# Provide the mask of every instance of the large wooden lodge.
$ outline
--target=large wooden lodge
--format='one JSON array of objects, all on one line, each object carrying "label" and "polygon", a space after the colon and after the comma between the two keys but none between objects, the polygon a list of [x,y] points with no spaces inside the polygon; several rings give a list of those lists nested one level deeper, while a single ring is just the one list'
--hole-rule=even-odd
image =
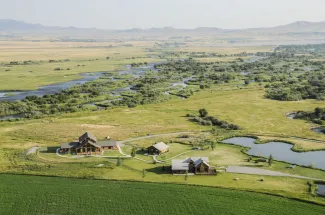
[{"label": "large wooden lodge", "polygon": [[88,132],[86,132],[86,133],[79,137],[78,141],[67,143],[62,144],[60,148],[60,153],[66,153],[80,155],[100,155],[102,154],[104,150],[114,150],[118,149],[119,145],[116,141],[109,140],[103,141],[97,141],[97,139],[95,136]]}]

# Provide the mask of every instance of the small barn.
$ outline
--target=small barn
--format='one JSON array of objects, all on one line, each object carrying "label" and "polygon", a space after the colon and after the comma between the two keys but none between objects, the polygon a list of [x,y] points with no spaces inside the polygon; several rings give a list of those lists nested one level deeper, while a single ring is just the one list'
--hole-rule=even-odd
[{"label": "small barn", "polygon": [[162,142],[158,142],[160,143],[157,143],[147,148],[149,154],[159,154],[157,155],[165,153],[169,151],[169,146],[166,144]]}]

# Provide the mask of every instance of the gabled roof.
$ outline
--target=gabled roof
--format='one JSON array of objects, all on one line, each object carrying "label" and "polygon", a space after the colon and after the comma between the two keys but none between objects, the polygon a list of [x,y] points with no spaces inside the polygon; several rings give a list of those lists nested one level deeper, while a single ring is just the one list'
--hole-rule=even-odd
[{"label": "gabled roof", "polygon": [[108,146],[113,147],[118,146],[120,145],[116,142],[118,141],[109,140],[105,140],[107,141],[100,141],[96,143],[98,145],[102,147],[107,147]]},{"label": "gabled roof", "polygon": [[95,142],[97,142],[97,141],[96,137],[92,134],[88,132],[84,133],[83,135],[79,137],[79,141],[80,143],[84,141],[84,140],[88,138]]},{"label": "gabled roof", "polygon": [[172,170],[189,170],[189,164],[192,160],[194,163],[195,167],[197,167],[202,162],[208,166],[210,166],[209,163],[209,158],[207,157],[191,157],[181,160],[172,160]]},{"label": "gabled roof", "polygon": [[78,142],[73,142],[69,143],[65,143],[61,144],[61,147],[59,148],[64,149],[69,149],[77,147],[79,144]]},{"label": "gabled roof", "polygon": [[185,162],[183,161],[185,160],[172,160],[172,170],[189,170],[189,163]]},{"label": "gabled roof", "polygon": [[158,142],[160,143],[157,143],[153,145],[152,146],[157,149],[157,150],[162,151],[169,148],[169,146],[162,142]]},{"label": "gabled roof", "polygon": [[199,166],[202,162],[203,163],[207,166],[210,166],[207,162],[202,159],[200,159],[195,162],[195,167]]},{"label": "gabled roof", "polygon": [[196,165],[197,162],[201,162],[201,160],[206,161],[204,162],[209,163],[209,158],[207,157],[189,157],[191,158],[187,158],[183,161],[188,163],[192,160]]}]

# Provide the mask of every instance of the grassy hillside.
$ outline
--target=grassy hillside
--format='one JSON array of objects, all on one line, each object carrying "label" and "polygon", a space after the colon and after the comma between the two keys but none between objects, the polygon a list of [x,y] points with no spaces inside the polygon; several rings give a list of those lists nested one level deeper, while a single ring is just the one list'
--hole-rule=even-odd
[{"label": "grassy hillside", "polygon": [[204,187],[196,187],[183,185],[161,184],[157,184],[134,182],[101,181],[95,180],[83,180],[63,178],[57,178],[11,175],[0,175],[1,182],[0,187],[1,191],[0,198],[1,203],[0,208],[0,214],[110,214],[217,214],[239,214],[243,215],[247,214],[251,215],[256,214],[293,214],[297,215],[310,214],[324,214],[324,207],[278,197],[246,192]]}]

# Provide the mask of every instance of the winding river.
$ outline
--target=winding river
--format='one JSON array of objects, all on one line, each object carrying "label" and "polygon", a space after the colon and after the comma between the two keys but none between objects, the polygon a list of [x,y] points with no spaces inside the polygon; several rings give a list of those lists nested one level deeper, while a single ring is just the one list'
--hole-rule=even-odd
[{"label": "winding river", "polygon": [[0,101],[12,101],[21,100],[25,98],[27,96],[33,96],[31,95],[39,96],[43,96],[49,94],[54,94],[59,92],[65,89],[67,89],[73,86],[77,85],[81,85],[90,81],[96,80],[97,79],[104,75],[104,73],[102,72],[96,72],[94,73],[88,73],[80,74],[84,77],[83,78],[78,80],[74,80],[66,82],[49,85],[43,86],[35,90],[26,91],[8,92],[0,92]]},{"label": "winding river", "polygon": [[[80,74],[84,77],[78,80],[74,80],[66,82],[49,85],[44,86],[40,87],[36,90],[24,91],[20,91],[0,92],[0,101],[15,101],[24,99],[27,96],[42,96],[50,94],[54,94],[69,88],[73,86],[85,84],[85,83],[96,80],[105,75],[106,72],[95,72],[91,73],[86,73]],[[119,75],[131,75],[136,78],[144,74],[146,71],[151,70],[156,72],[159,71],[154,68],[155,64],[160,64],[165,62],[158,62],[156,63],[150,63],[146,65],[139,67],[134,68],[129,65],[126,65],[126,70],[119,71]],[[111,93],[117,95],[121,92],[126,91],[133,91],[130,89],[132,86],[131,84],[130,86],[113,90],[112,89]],[[185,87],[187,86],[186,82],[190,80],[189,78],[183,78],[185,79],[179,82],[172,83],[172,86],[180,86]],[[113,74],[105,77],[112,78],[112,80],[116,80]]]},{"label": "winding river", "polygon": [[221,141],[224,143],[243,146],[246,147],[251,147],[247,153],[254,156],[268,157],[272,154],[273,158],[277,160],[299,165],[306,166],[310,166],[312,165],[316,168],[320,169],[325,170],[325,151],[319,151],[303,152],[299,153],[291,150],[292,146],[293,145],[281,142],[271,142],[263,144],[255,144],[255,138],[239,137],[235,137]]},{"label": "winding river", "polygon": [[[80,74],[84,77],[83,78],[78,80],[74,80],[66,82],[49,85],[43,86],[38,88],[37,90],[23,91],[0,92],[0,101],[12,101],[21,100],[25,98],[27,96],[31,96],[33,95],[38,96],[42,96],[50,94],[54,94],[66,89],[67,89],[73,86],[85,84],[85,83],[96,80],[105,75],[105,72],[93,72],[91,73],[86,73]],[[133,68],[129,65],[126,65],[126,70],[120,71],[119,74],[125,74],[132,75],[135,77],[137,77],[144,74],[146,70],[150,70],[156,71],[154,67],[155,63],[151,63],[149,64],[141,67]],[[120,91],[124,91],[127,89],[117,89],[113,91],[115,91],[119,92]],[[112,80],[114,80],[114,76],[112,74],[111,76],[107,76],[108,78],[112,78]]]},{"label": "winding river", "polygon": [[[20,91],[0,92],[0,101],[15,101],[24,99],[27,96],[42,96],[57,93],[61,91],[77,85],[81,85],[86,83],[100,78],[105,75],[108,78],[112,78],[113,81],[118,79],[115,79],[114,75],[107,76],[107,72],[94,72],[90,73],[85,73],[81,74],[83,78],[78,80],[74,80],[50,85],[42,86],[35,90],[25,91]],[[126,69],[118,72],[121,75],[131,75],[136,78],[142,76],[147,71],[151,70],[155,72],[159,71],[154,68],[155,64],[160,64],[166,62],[157,62],[155,63],[149,63],[149,64],[134,68],[129,65],[124,66]],[[135,91],[131,89],[133,85],[129,85],[129,86],[122,88],[115,89],[111,91],[111,95],[118,96],[121,92],[130,91]],[[186,82],[190,80],[190,78],[185,78],[179,82],[171,83],[173,87],[180,86],[183,88],[187,86]],[[21,118],[22,114],[2,116],[1,115],[0,120],[6,120],[10,119]]]}]

